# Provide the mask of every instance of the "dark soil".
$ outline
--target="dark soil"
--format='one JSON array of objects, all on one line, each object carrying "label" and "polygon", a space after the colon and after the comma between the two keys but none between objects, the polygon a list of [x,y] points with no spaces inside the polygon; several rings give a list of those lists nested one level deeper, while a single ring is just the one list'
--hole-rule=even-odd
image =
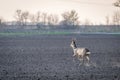
[{"label": "dark soil", "polygon": [[[18,36],[12,36],[0,37],[0,80],[120,80],[120,35],[96,35],[90,34],[92,35],[84,34],[78,35],[72,34],[70,35],[42,35],[26,36],[22,37]],[[90,59],[91,60],[89,66],[86,66],[86,64],[79,66],[79,62],[76,57],[75,61],[73,61],[73,56],[72,58],[73,53],[71,48],[70,45],[72,38],[76,38],[76,42],[78,47],[84,47],[88,48],[91,52]]]}]

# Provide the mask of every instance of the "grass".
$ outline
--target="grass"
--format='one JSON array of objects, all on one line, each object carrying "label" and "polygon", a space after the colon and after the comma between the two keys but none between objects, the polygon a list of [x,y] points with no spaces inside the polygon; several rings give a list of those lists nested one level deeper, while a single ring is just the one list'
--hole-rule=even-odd
[{"label": "grass", "polygon": [[81,32],[83,33],[72,31],[67,30],[65,31],[46,31],[42,30],[44,31],[40,30],[23,30],[23,31],[11,30],[13,31],[9,30],[7,31],[0,31],[0,36],[25,36],[38,35],[60,35],[73,34],[108,34],[112,35],[110,34],[115,35],[120,35],[120,33],[116,32],[118,33],[114,33],[100,32]]},{"label": "grass", "polygon": [[24,36],[37,35],[44,35],[42,34],[49,35],[59,35],[70,34],[70,32],[0,32],[0,36]]}]

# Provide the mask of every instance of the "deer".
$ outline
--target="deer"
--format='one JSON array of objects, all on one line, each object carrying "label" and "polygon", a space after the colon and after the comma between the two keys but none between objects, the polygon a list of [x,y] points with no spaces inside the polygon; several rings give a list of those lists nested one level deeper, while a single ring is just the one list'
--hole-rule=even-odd
[{"label": "deer", "polygon": [[77,48],[75,41],[76,40],[72,40],[71,44],[69,45],[72,47],[73,51],[73,57],[77,56],[75,57],[79,58],[77,59],[81,61],[80,62],[82,61],[83,62],[78,65],[84,64],[85,59],[86,59],[88,64],[90,60],[89,55],[92,53],[88,50],[90,49],[84,48]]}]

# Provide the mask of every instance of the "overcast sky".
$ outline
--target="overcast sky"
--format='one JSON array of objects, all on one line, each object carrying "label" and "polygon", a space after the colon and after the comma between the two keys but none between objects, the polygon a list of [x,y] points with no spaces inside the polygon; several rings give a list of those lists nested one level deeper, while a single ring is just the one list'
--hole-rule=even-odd
[{"label": "overcast sky", "polygon": [[64,12],[70,10],[74,9],[75,10],[79,13],[79,17],[81,21],[82,20],[88,19],[92,21],[90,22],[99,23],[104,23],[105,19],[106,14],[107,15],[111,16],[113,13],[117,8],[113,7],[112,3],[116,1],[117,0],[0,0],[0,17],[1,15],[4,19],[9,20],[14,20],[13,16],[15,12],[16,9],[26,10],[32,13],[37,13],[35,12],[40,11],[50,13],[57,14],[59,15]]}]

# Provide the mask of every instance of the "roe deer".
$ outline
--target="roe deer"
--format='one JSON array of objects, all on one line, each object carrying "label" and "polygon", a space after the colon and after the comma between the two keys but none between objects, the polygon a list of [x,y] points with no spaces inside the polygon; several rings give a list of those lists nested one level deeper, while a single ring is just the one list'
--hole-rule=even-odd
[{"label": "roe deer", "polygon": [[[75,41],[76,40],[72,40],[70,47],[71,46],[73,50],[73,53],[74,51],[73,58],[74,56],[79,57],[77,58],[81,61],[82,59],[82,63],[83,65],[85,58],[89,64],[90,58],[89,60],[89,55],[92,53],[86,48],[77,48]],[[79,63],[79,65],[80,65],[80,64]]]}]

